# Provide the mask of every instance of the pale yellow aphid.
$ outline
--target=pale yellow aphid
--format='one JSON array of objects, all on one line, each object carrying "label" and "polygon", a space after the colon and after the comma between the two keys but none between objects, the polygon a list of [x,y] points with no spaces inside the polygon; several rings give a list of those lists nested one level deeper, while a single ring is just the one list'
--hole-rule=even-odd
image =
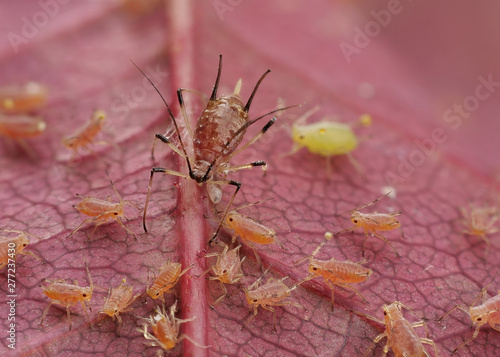
[{"label": "pale yellow aphid", "polygon": [[153,334],[148,332],[148,325],[144,324],[142,329],[138,329],[139,332],[143,332],[145,338],[153,341],[149,344],[153,346],[158,346],[166,350],[172,350],[180,342],[185,338],[198,347],[207,348],[211,346],[203,346],[194,341],[185,334],[179,335],[180,331],[180,324],[192,321],[196,318],[183,319],[179,319],[175,317],[177,301],[170,307],[170,314],[166,313],[165,306],[161,309],[156,305],[156,316],[150,316],[147,320],[153,331]]},{"label": "pale yellow aphid", "polygon": [[106,113],[102,110],[96,110],[92,115],[89,121],[85,125],[78,129],[70,136],[65,136],[62,140],[63,145],[69,149],[73,150],[73,154],[72,159],[77,155],[79,148],[82,148],[89,152],[92,152],[92,149],[88,147],[94,144],[105,144],[109,142],[105,141],[95,141],[97,135],[101,133],[104,122],[106,118]]},{"label": "pale yellow aphid", "polygon": [[192,268],[193,264],[187,268],[183,270],[180,263],[171,262],[170,260],[166,260],[168,261],[161,267],[159,272],[152,285],[149,289],[149,276],[148,279],[148,286],[146,291],[149,296],[154,299],[160,298],[164,303],[164,293],[168,293],[177,283],[182,275],[184,275],[188,270]]},{"label": "pale yellow aphid", "polygon": [[463,216],[464,220],[463,222],[465,226],[463,233],[476,236],[482,239],[486,242],[485,257],[485,261],[487,258],[489,253],[490,243],[489,239],[487,235],[499,232],[498,228],[494,226],[500,218],[500,211],[495,207],[474,207],[470,204],[468,212],[465,208],[461,208],[461,212]]},{"label": "pale yellow aphid", "polygon": [[43,262],[42,259],[32,252],[24,250],[30,242],[29,236],[35,237],[39,240],[42,238],[24,231],[4,229],[0,229],[0,233],[1,232],[17,233],[18,235],[13,237],[5,236],[0,236],[0,270],[4,268],[9,262],[9,259],[17,262],[17,258],[19,254],[26,255],[30,255]]},{"label": "pale yellow aphid", "polygon": [[402,316],[401,308],[403,307],[409,310],[403,303],[396,301],[391,304],[383,306],[385,320],[383,321],[371,316],[357,312],[358,315],[365,317],[369,319],[385,325],[386,331],[376,337],[372,346],[365,354],[366,357],[371,351],[376,343],[387,336],[387,342],[384,347],[382,356],[385,357],[391,348],[396,357],[430,357],[429,353],[424,349],[423,344],[433,345],[435,356],[440,356],[436,345],[432,339],[419,337],[414,330],[414,328],[424,326],[427,331],[427,326],[423,320],[415,323],[411,323]]},{"label": "pale yellow aphid", "polygon": [[364,230],[365,238],[364,238],[362,254],[364,256],[367,238],[369,233],[388,244],[399,257],[401,256],[388,240],[382,235],[376,232],[379,231],[390,231],[399,228],[401,224],[396,217],[401,214],[401,212],[385,213],[362,213],[358,211],[374,204],[383,198],[391,194],[389,191],[388,193],[378,198],[372,202],[355,209],[351,213],[351,220],[354,224],[354,226],[340,231],[334,234],[337,235],[349,231],[353,231],[358,228],[362,228]]},{"label": "pale yellow aphid", "polygon": [[133,303],[140,294],[133,296],[133,286],[125,285],[126,279],[123,279],[121,284],[118,287],[110,289],[102,309],[99,313],[104,313],[110,316],[114,319],[117,318],[119,324],[121,322],[121,318],[119,314],[125,312],[132,311],[127,307]]},{"label": "pale yellow aphid", "polygon": [[74,207],[84,214],[91,217],[81,222],[81,224],[72,231],[68,238],[78,231],[84,224],[91,222],[95,223],[95,226],[91,234],[92,237],[97,227],[105,223],[110,219],[113,219],[119,223],[127,232],[131,234],[137,239],[136,235],[128,228],[123,224],[122,219],[124,219],[124,207],[125,203],[131,204],[139,210],[139,208],[135,204],[128,200],[123,200],[106,170],[106,173],[114,190],[120,201],[117,203],[112,203],[109,195],[107,200],[100,199],[90,196],[83,196],[76,194],[83,200]]},{"label": "pale yellow aphid", "polygon": [[41,108],[46,104],[48,92],[47,88],[36,82],[29,82],[22,86],[14,85],[10,86],[0,87],[0,111],[11,114],[28,113]]},{"label": "pale yellow aphid", "polygon": [[307,309],[300,304],[292,301],[283,301],[290,296],[291,292],[297,288],[301,283],[296,284],[289,288],[283,281],[289,277],[278,279],[271,277],[269,277],[265,284],[260,285],[261,277],[255,281],[252,285],[247,288],[243,288],[247,301],[249,305],[250,313],[254,312],[245,323],[245,326],[247,324],[257,315],[259,306],[273,313],[273,326],[276,330],[276,313],[273,306],[284,306],[289,305],[301,308],[307,311]]},{"label": "pale yellow aphid", "polygon": [[82,305],[90,325],[90,319],[88,315],[86,303],[90,302],[94,288],[93,282],[87,265],[85,262],[89,283],[90,281],[90,286],[86,287],[82,287],[78,286],[78,282],[75,280],[73,284],[67,283],[65,279],[47,280],[43,281],[50,284],[47,286],[41,286],[44,294],[50,298],[51,300],[49,304],[43,313],[39,326],[42,326],[45,317],[51,305],[56,304],[61,305],[66,307],[70,331],[72,327],[70,316],[70,307],[76,305],[79,301]]},{"label": "pale yellow aphid", "polygon": [[222,253],[216,252],[205,255],[205,258],[217,256],[217,262],[199,276],[202,276],[212,270],[215,275],[209,278],[211,280],[219,280],[222,291],[225,293],[217,299],[210,307],[214,306],[227,296],[227,290],[224,284],[234,284],[239,282],[243,276],[243,273],[241,269],[241,265],[246,258],[246,256],[241,259],[239,255],[239,251],[242,245],[240,244],[235,249],[228,250],[230,246],[226,245]]},{"label": "pale yellow aphid", "polygon": [[[438,322],[457,308],[463,311],[469,315],[473,325],[476,325],[474,333],[472,337],[464,342],[451,353],[454,353],[469,343],[477,337],[481,326],[485,324],[489,324],[491,328],[497,331],[500,331],[500,292],[496,295],[486,300],[487,294],[487,289],[486,287],[482,289],[480,294],[469,307],[458,305],[455,306],[449,311],[438,319]],[[482,296],[482,305],[474,306],[477,301]]]},{"label": "pale yellow aphid", "polygon": [[334,307],[334,285],[352,290],[362,299],[366,302],[368,302],[359,291],[349,284],[362,282],[368,279],[372,275],[372,270],[362,266],[366,261],[356,263],[349,260],[343,261],[337,261],[334,257],[327,261],[319,260],[314,258],[327,241],[332,239],[332,234],[328,231],[325,235],[325,240],[315,249],[311,255],[301,259],[296,262],[297,264],[309,258],[309,265],[308,270],[310,274],[301,283],[318,277],[322,277],[331,290],[331,299],[332,311]]},{"label": "pale yellow aphid", "polygon": [[27,143],[25,140],[31,138],[41,135],[45,130],[47,125],[43,118],[39,116],[34,116],[26,114],[10,115],[6,115],[0,114],[0,135],[5,137],[8,140],[12,140],[16,142],[25,150],[27,154],[35,159],[36,155],[31,147]]},{"label": "pale yellow aphid", "polygon": [[[359,145],[359,139],[353,131],[351,125],[329,120],[326,118],[319,122],[311,124],[304,124],[307,118],[320,108],[316,107],[307,112],[292,125],[292,138],[294,146],[289,154],[295,153],[305,146],[311,153],[325,157],[327,161],[327,174],[330,175],[330,157],[340,155],[346,155],[359,172],[363,171],[360,165],[350,153]],[[359,118],[359,124],[365,126],[371,125],[371,116],[364,114]]]}]

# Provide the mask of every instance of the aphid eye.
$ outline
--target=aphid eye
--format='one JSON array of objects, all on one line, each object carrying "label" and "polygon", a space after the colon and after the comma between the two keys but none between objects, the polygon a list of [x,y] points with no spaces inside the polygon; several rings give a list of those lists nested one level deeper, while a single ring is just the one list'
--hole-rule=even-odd
[{"label": "aphid eye", "polygon": [[227,273],[227,269],[225,269],[221,272],[224,274]]},{"label": "aphid eye", "polygon": [[157,292],[156,291],[155,296],[159,296],[159,294],[161,293]]},{"label": "aphid eye", "polygon": [[229,218],[229,221],[232,222],[233,222],[233,218]]},{"label": "aphid eye", "polygon": [[82,293],[82,297],[85,297],[83,298],[87,297],[87,295],[85,292],[83,295]]},{"label": "aphid eye", "polygon": [[115,314],[118,313],[118,309],[115,309],[114,312]]},{"label": "aphid eye", "polygon": [[25,243],[24,242],[23,247],[26,247],[27,245],[27,243]]},{"label": "aphid eye", "polygon": [[118,215],[118,212],[114,212],[114,215]]},{"label": "aphid eye", "polygon": [[357,224],[358,222],[358,220],[353,220],[353,223]]},{"label": "aphid eye", "polygon": [[482,318],[480,317],[478,317],[476,321],[480,322],[481,320],[482,322]]},{"label": "aphid eye", "polygon": [[313,267],[313,268],[311,269],[315,271],[319,269],[317,267]]},{"label": "aphid eye", "polygon": [[300,135],[299,138],[301,140],[305,139],[304,138],[304,135]]},{"label": "aphid eye", "polygon": [[387,314],[386,310],[385,312],[384,310],[384,316],[388,315]]},{"label": "aphid eye", "polygon": [[254,299],[253,302],[256,303],[259,301],[256,299]]}]

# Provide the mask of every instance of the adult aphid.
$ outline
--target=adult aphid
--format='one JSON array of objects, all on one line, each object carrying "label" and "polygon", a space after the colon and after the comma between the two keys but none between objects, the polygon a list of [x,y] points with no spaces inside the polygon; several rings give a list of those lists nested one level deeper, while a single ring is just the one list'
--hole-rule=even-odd
[{"label": "adult aphid", "polygon": [[359,315],[385,325],[386,331],[376,337],[372,346],[364,356],[367,356],[376,344],[385,337],[387,337],[387,342],[383,350],[383,356],[385,356],[391,348],[396,357],[405,357],[409,356],[414,357],[429,357],[429,353],[424,349],[423,344],[433,345],[435,356],[439,356],[436,344],[431,339],[419,337],[414,330],[414,328],[424,326],[427,332],[427,325],[422,321],[411,323],[403,317],[401,309],[403,307],[409,310],[403,303],[396,301],[391,304],[383,306],[385,321],[379,319],[362,313],[356,312]]},{"label": "adult aphid", "polygon": [[35,157],[34,152],[24,139],[27,139],[41,135],[46,130],[46,124],[43,118],[38,116],[32,116],[23,114],[6,116],[0,114],[0,135],[17,142],[26,152],[29,156]]},{"label": "adult aphid", "polygon": [[119,223],[127,232],[131,234],[137,239],[136,235],[128,228],[123,224],[122,219],[124,219],[124,206],[126,203],[130,204],[139,209],[135,204],[128,200],[123,200],[110,177],[106,170],[106,173],[114,190],[120,201],[117,203],[112,203],[109,195],[107,200],[103,200],[92,196],[82,196],[78,194],[76,195],[83,200],[74,207],[84,214],[91,217],[81,222],[81,224],[72,231],[68,238],[72,236],[76,232],[86,223],[93,222],[95,226],[91,234],[91,238],[98,227],[108,221],[108,219],[113,219]]},{"label": "adult aphid", "polygon": [[[454,349],[452,353],[454,353],[469,343],[477,337],[481,326],[487,323],[496,331],[500,331],[500,290],[499,294],[487,299],[487,288],[485,287],[469,307],[458,305],[455,306],[449,311],[438,319],[439,322],[457,308],[463,311],[469,315],[473,325],[477,325],[476,326],[473,336]],[[482,305],[474,306],[480,297],[482,297]]]},{"label": "adult aphid", "polygon": [[31,112],[40,108],[46,104],[48,91],[45,87],[38,83],[34,82],[29,82],[23,86],[19,86],[11,85],[13,86],[0,87],[0,110],[6,113],[26,113]]},{"label": "adult aphid", "polygon": [[222,196],[219,185],[231,185],[236,187],[214,237],[216,236],[237,192],[241,189],[241,182],[226,179],[227,173],[258,166],[266,170],[266,164],[263,160],[235,166],[229,165],[232,157],[249,147],[256,141],[274,124],[276,117],[272,118],[254,137],[241,147],[237,149],[243,138],[248,127],[257,121],[270,114],[291,108],[287,107],[274,110],[250,121],[248,114],[253,99],[261,83],[270,71],[266,71],[257,82],[245,106],[240,98],[241,80],[237,84],[233,94],[217,97],[217,92],[221,75],[222,65],[222,56],[220,54],[218,72],[212,93],[206,107],[197,122],[194,133],[189,123],[186,112],[182,95],[183,89],[178,89],[177,94],[184,121],[193,143],[194,157],[189,155],[181,137],[177,122],[166,101],[151,80],[138,68],[155,89],[162,99],[173,122],[180,147],[179,149],[169,138],[161,134],[156,134],[153,149],[157,139],[165,143],[175,152],[186,159],[189,171],[188,175],[170,169],[154,167],[151,172],[143,219],[144,229],[147,233],[146,222],[147,210],[154,173],[164,173],[194,180],[201,185],[205,183],[213,187],[207,189],[214,203],[218,203]]},{"label": "adult aphid", "polygon": [[87,311],[87,307],[86,303],[90,302],[94,288],[93,282],[86,261],[85,266],[90,284],[88,287],[82,287],[78,286],[78,282],[75,280],[73,284],[67,283],[65,279],[47,280],[43,281],[50,284],[47,286],[41,286],[44,294],[50,298],[51,300],[49,304],[43,313],[39,326],[42,326],[45,317],[51,305],[56,304],[61,305],[66,307],[70,331],[72,327],[70,316],[70,307],[75,305],[79,302],[81,303],[90,325],[90,319]]},{"label": "adult aphid", "polygon": [[363,228],[365,236],[362,251],[363,258],[365,250],[367,238],[369,233],[380,239],[389,245],[400,258],[401,256],[388,240],[382,235],[376,232],[379,231],[390,231],[400,227],[401,224],[396,217],[403,212],[383,213],[361,213],[360,210],[374,204],[391,193],[390,192],[378,198],[372,202],[355,209],[351,212],[351,221],[355,224],[354,227],[342,230],[334,234],[337,235],[349,231],[353,231],[358,228]]},{"label": "adult aphid", "polygon": [[137,329],[138,331],[143,333],[145,338],[153,341],[149,344],[153,346],[158,346],[166,350],[172,350],[180,342],[185,338],[195,345],[202,348],[207,348],[211,346],[202,346],[185,334],[179,335],[180,331],[180,324],[192,321],[196,318],[182,319],[176,318],[175,316],[177,301],[170,307],[170,315],[165,311],[165,306],[161,309],[156,305],[156,316],[150,316],[147,320],[152,329],[153,334],[148,332],[148,325],[144,324],[142,329]]},{"label": "adult aphid", "polygon": [[225,293],[217,299],[211,306],[212,308],[223,299],[227,296],[227,290],[224,284],[235,284],[239,282],[243,276],[241,266],[246,257],[246,256],[241,259],[239,255],[239,251],[242,245],[240,244],[235,249],[228,250],[230,246],[226,245],[222,253],[216,252],[205,255],[205,258],[217,256],[217,260],[215,264],[197,277],[202,276],[212,270],[214,275],[208,279],[213,280],[219,280],[222,291]]},{"label": "adult aphid", "polygon": [[45,262],[38,256],[34,253],[29,251],[24,251],[24,250],[30,242],[29,236],[34,237],[40,240],[41,238],[37,236],[27,232],[23,231],[6,229],[0,229],[0,232],[4,232],[17,233],[18,235],[14,237],[2,236],[0,238],[0,270],[4,268],[8,264],[9,260],[17,261],[18,254],[26,255],[30,255],[39,260],[45,264]]},{"label": "adult aphid", "polygon": [[154,299],[160,298],[164,303],[164,298],[163,294],[169,292],[177,283],[181,276],[185,274],[194,264],[191,265],[187,268],[181,271],[182,267],[180,263],[171,262],[170,260],[166,260],[168,261],[161,267],[159,272],[152,285],[149,289],[149,277],[146,291],[149,296]]},{"label": "adult aphid", "polygon": [[[276,238],[276,233],[273,229],[269,228],[252,218],[237,212],[237,210],[259,203],[260,201],[241,206],[232,211],[228,212],[222,226],[224,226],[235,231],[232,240],[233,244],[238,236],[239,236],[243,242],[251,247],[256,257],[258,264],[262,267],[261,261],[258,253],[253,243],[262,244],[269,244],[278,243],[283,250],[284,248],[283,244]],[[212,238],[211,242],[215,238]]]},{"label": "adult aphid", "polygon": [[496,207],[474,207],[469,204],[469,212],[465,208],[461,208],[461,212],[463,216],[465,228],[463,233],[470,235],[474,235],[482,239],[486,242],[485,257],[485,261],[487,258],[489,253],[490,243],[489,239],[487,235],[490,234],[497,233],[499,229],[494,226],[500,217],[500,213]]},{"label": "adult aphid", "polygon": [[94,144],[99,144],[108,143],[105,141],[95,141],[95,139],[102,130],[103,125],[106,118],[106,113],[102,110],[96,110],[92,115],[89,121],[85,125],[78,129],[70,136],[65,136],[62,140],[63,145],[69,149],[73,150],[72,160],[77,155],[79,147],[92,153],[92,150],[88,147]]},{"label": "adult aphid", "polygon": [[245,322],[245,326],[257,315],[259,306],[273,313],[273,327],[276,331],[276,312],[273,306],[284,306],[289,305],[301,308],[307,311],[307,309],[300,304],[292,301],[284,301],[290,296],[291,292],[297,288],[301,283],[296,284],[289,288],[283,281],[289,277],[278,279],[271,277],[269,277],[265,284],[260,285],[261,280],[269,268],[268,268],[264,274],[251,285],[247,288],[243,288],[248,303],[249,305],[250,315],[253,311],[253,315]]},{"label": "adult aphid", "polygon": [[[363,172],[362,167],[352,155],[352,151],[358,147],[359,139],[353,131],[351,125],[329,120],[325,118],[321,121],[310,124],[306,124],[306,119],[320,108],[316,106],[299,118],[292,126],[292,139],[294,143],[292,150],[289,154],[293,154],[305,146],[312,154],[317,154],[326,158],[327,168],[327,175],[331,176],[331,156],[346,155],[358,172]],[[367,126],[371,125],[371,117],[365,114],[360,117],[358,122],[360,125]]]},{"label": "adult aphid", "polygon": [[295,264],[302,262],[304,260],[309,259],[309,265],[308,270],[310,274],[301,283],[321,276],[330,288],[331,290],[331,297],[332,311],[334,307],[334,285],[352,290],[362,299],[367,303],[367,301],[359,291],[349,284],[362,282],[368,279],[372,273],[372,269],[364,268],[361,264],[366,263],[366,261],[356,263],[349,260],[345,261],[337,261],[334,257],[327,261],[319,260],[314,258],[327,241],[332,238],[332,234],[328,231],[325,235],[326,240],[319,244],[310,256],[298,260]]},{"label": "adult aphid", "polygon": [[125,285],[126,279],[123,279],[121,284],[118,287],[110,289],[108,292],[108,296],[106,299],[102,309],[101,308],[100,313],[104,313],[108,315],[114,319],[117,318],[119,324],[122,322],[121,318],[119,314],[125,312],[131,311],[127,306],[131,305],[140,294],[133,296],[133,286]]}]

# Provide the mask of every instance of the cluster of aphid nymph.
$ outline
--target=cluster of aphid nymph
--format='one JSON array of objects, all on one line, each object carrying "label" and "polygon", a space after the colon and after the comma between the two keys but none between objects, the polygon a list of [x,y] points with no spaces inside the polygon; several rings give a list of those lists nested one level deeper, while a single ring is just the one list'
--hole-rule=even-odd
[{"label": "cluster of aphid nymph", "polygon": [[[111,220],[136,239],[136,234],[124,224],[124,205],[129,204],[143,212],[143,229],[147,233],[147,213],[155,174],[162,173],[193,181],[205,187],[214,218],[213,231],[207,239],[207,251],[199,253],[199,265],[184,266],[168,258],[152,277],[148,270],[145,290],[134,293],[134,288],[123,279],[120,285],[107,289],[107,296],[99,311],[122,323],[121,313],[133,311],[132,304],[144,304],[149,298],[163,303],[153,307],[153,316],[137,316],[136,330],[143,335],[147,344],[169,350],[185,339],[196,346],[207,348],[180,331],[182,324],[193,321],[194,317],[186,316],[182,319],[176,316],[178,300],[166,307],[164,294],[174,292],[179,279],[202,279],[219,280],[221,293],[209,304],[213,310],[224,299],[232,299],[234,294],[243,291],[249,308],[249,317],[243,316],[243,326],[248,326],[257,315],[260,307],[273,313],[273,329],[276,325],[276,307],[293,306],[308,312],[306,308],[291,298],[292,293],[304,283],[320,277],[331,291],[331,310],[335,307],[335,286],[350,290],[366,303],[369,303],[354,284],[364,282],[373,275],[368,261],[340,261],[333,258],[322,260],[316,258],[321,249],[334,238],[359,228],[363,230],[364,236],[361,253],[364,258],[368,237],[374,236],[388,245],[399,259],[401,255],[381,232],[400,229],[399,212],[367,213],[364,209],[391,195],[390,191],[377,198],[366,199],[366,203],[351,210],[350,216],[353,226],[333,233],[326,232],[321,242],[310,254],[294,262],[296,268],[307,260],[307,272],[293,283],[287,282],[288,276],[276,278],[268,275],[271,266],[264,267],[258,252],[259,245],[277,244],[283,249],[288,249],[277,237],[276,231],[240,211],[263,201],[255,202],[233,207],[235,198],[244,185],[227,177],[230,173],[258,166],[265,170],[267,165],[263,160],[232,166],[230,162],[233,157],[259,140],[276,121],[275,115],[251,138],[241,145],[248,127],[269,115],[279,113],[297,106],[280,107],[253,119],[249,117],[249,109],[261,83],[270,71],[266,71],[257,82],[245,105],[240,98],[241,80],[237,81],[233,94],[221,96],[217,95],[222,69],[222,58],[221,54],[216,80],[210,97],[193,130],[188,120],[181,88],[177,93],[185,127],[192,139],[192,147],[181,135],[180,126],[166,101],[150,79],[140,70],[158,93],[166,106],[175,129],[173,138],[162,134],[155,134],[152,155],[158,139],[187,161],[188,172],[184,173],[161,167],[152,167],[144,208],[131,201],[122,198],[107,171],[105,172],[119,201],[88,196],[78,196],[82,201],[73,207],[88,217],[72,230],[68,237],[74,236],[89,224],[93,224],[90,238],[99,226]],[[362,167],[350,153],[358,146],[358,140],[350,125],[325,120],[307,125],[304,120],[318,109],[314,107],[297,120],[290,131],[295,145],[289,155],[306,146],[311,153],[325,157],[328,162],[332,156],[346,155],[359,173],[363,173]],[[385,331],[374,338],[374,344],[366,350],[368,355],[376,343],[387,336],[387,342],[383,349],[384,355],[391,349],[396,356],[430,356],[423,344],[432,345],[435,357],[439,355],[437,345],[428,337],[420,337],[413,328],[424,326],[427,330],[425,319],[411,323],[403,317],[402,308],[410,309],[402,302],[396,301],[383,306],[384,320],[356,311],[348,310],[364,319],[372,320],[385,325]],[[40,134],[45,127],[44,120],[31,114],[43,101],[35,96],[46,96],[46,92],[33,84],[28,88],[0,92],[0,101],[4,114],[0,114],[0,134],[18,141],[26,150],[30,151],[23,139]],[[49,302],[40,318],[40,327],[48,321],[47,314],[53,304],[65,307],[70,330],[72,326],[70,308],[80,303],[91,326],[91,320],[88,313],[93,292],[95,288],[89,267],[91,259],[85,256],[81,262],[87,274],[88,286],[80,286],[67,277],[53,280],[43,280],[41,287]],[[456,351],[476,338],[482,325],[487,323],[496,330],[500,321],[500,295],[486,299],[486,289],[482,289],[482,305],[466,307],[458,305],[441,317],[439,321],[457,308],[469,314],[476,327],[473,336],[457,347]],[[496,232],[495,225],[499,217],[498,210],[489,207],[471,208],[462,212],[467,223],[464,233],[479,236],[487,243],[485,259],[489,250],[488,234]],[[24,249],[35,235],[20,230],[0,229],[0,248],[1,255],[0,268],[10,265],[10,257],[25,254],[43,261],[38,255]],[[63,144],[73,151],[72,161],[80,148],[87,150],[94,143],[106,116],[102,110],[96,110],[89,122],[74,134],[63,139]],[[243,246],[251,249],[262,274],[247,283],[243,269],[246,258],[240,255]],[[223,231],[232,231],[232,239],[223,242],[219,235]],[[360,117],[360,123],[364,126],[371,124],[371,117],[365,114]],[[224,187],[233,189],[229,197],[224,197]],[[228,292],[229,284],[239,286],[237,291]],[[327,176],[331,169],[328,163]],[[198,268],[199,276],[193,273]]]}]

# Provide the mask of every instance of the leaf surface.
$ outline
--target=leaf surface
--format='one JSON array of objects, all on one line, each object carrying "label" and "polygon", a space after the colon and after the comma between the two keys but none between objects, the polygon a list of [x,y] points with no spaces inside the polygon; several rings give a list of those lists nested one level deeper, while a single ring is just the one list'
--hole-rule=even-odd
[{"label": "leaf surface", "polygon": [[[48,301],[39,286],[43,279],[67,279],[88,286],[83,260],[88,262],[94,284],[106,290],[126,279],[136,293],[143,292],[149,279],[168,258],[195,267],[182,277],[175,294],[166,294],[167,307],[179,298],[181,318],[196,318],[182,325],[182,332],[209,349],[199,348],[186,340],[168,355],[308,356],[363,355],[384,327],[349,311],[353,310],[382,318],[382,305],[398,300],[429,320],[430,335],[444,356],[472,335],[469,317],[457,310],[440,324],[432,322],[456,304],[469,305],[497,273],[499,246],[494,233],[488,261],[483,262],[485,243],[478,237],[464,235],[460,208],[472,203],[495,205],[497,163],[489,153],[498,151],[495,91],[455,129],[442,114],[474,93],[480,76],[497,78],[489,60],[475,62],[472,54],[459,57],[455,68],[475,73],[453,83],[443,65],[429,72],[414,56],[398,31],[418,40],[417,29],[406,24],[426,11],[425,6],[404,2],[402,11],[348,63],[339,45],[352,42],[356,27],[362,28],[373,19],[370,8],[355,7],[345,2],[321,2],[306,5],[299,2],[172,2],[145,13],[129,12],[119,3],[60,3],[53,17],[35,1],[0,5],[0,22],[3,26],[0,44],[0,84],[41,82],[51,89],[47,107],[40,111],[48,123],[45,134],[28,142],[38,157],[31,159],[19,146],[0,143],[0,224],[1,228],[24,230],[43,238],[27,246],[47,263],[22,255],[16,268],[16,351],[9,350],[6,333],[2,328],[0,350],[17,355],[64,355],[89,353],[105,355],[155,355],[159,347],[151,347],[136,329],[144,323],[139,317],[152,316],[156,300],[138,298],[120,326],[99,312],[107,291],[94,289],[90,329],[80,306],[71,307],[73,328],[70,332],[64,307],[51,306],[42,329],[37,326]],[[257,168],[229,175],[243,184],[237,205],[271,198],[242,212],[276,230],[285,250],[276,245],[257,247],[270,276],[286,277],[289,286],[307,276],[306,264],[296,266],[293,262],[310,254],[322,240],[325,232],[350,228],[349,211],[382,195],[383,186],[392,185],[397,198],[386,198],[363,212],[401,212],[404,239],[398,231],[383,232],[402,256],[398,258],[384,242],[369,236],[365,257],[373,274],[368,281],[355,286],[371,304],[365,304],[353,291],[335,288],[335,310],[331,312],[329,287],[317,277],[294,290],[290,299],[303,305],[307,311],[292,306],[276,307],[277,331],[273,331],[273,313],[263,310],[245,327],[248,309],[243,292],[228,285],[230,295],[212,310],[209,305],[223,293],[217,281],[196,277],[214,261],[201,258],[211,250],[206,243],[218,224],[209,220],[217,215],[205,189],[191,180],[156,174],[148,210],[149,235],[142,232],[142,214],[130,205],[126,206],[127,225],[138,237],[138,242],[114,221],[99,226],[87,243],[93,227],[88,223],[71,238],[67,237],[86,217],[71,207],[80,201],[74,194],[117,200],[105,173],[106,168],[122,196],[144,208],[151,166],[159,166],[187,173],[185,162],[165,146],[157,144],[155,163],[149,158],[154,133],[174,133],[171,120],[159,96],[132,65],[130,59],[150,76],[177,115],[176,88],[191,88],[209,94],[215,81],[219,52],[225,56],[219,93],[231,93],[237,80],[243,78],[242,98],[244,102],[267,67],[273,70],[259,88],[250,112],[252,118],[276,108],[280,99],[304,106],[288,110],[258,142],[233,159],[236,165],[263,159],[270,165],[266,176]],[[287,130],[294,119],[316,105],[322,106],[311,122],[333,113],[344,122],[355,122],[363,112],[373,115],[373,126],[355,130],[364,139],[354,154],[367,175],[359,174],[346,157],[333,157],[331,178],[327,175],[325,159],[303,150],[285,157],[293,145]],[[102,139],[108,141],[73,159],[60,141],[83,124],[96,108],[106,110],[108,117]],[[337,236],[320,251],[316,258],[361,261],[362,231]],[[499,355],[500,338],[495,330],[483,326],[477,339],[457,353],[462,356]],[[244,247],[244,287],[262,276],[251,249]],[[22,26],[46,11],[49,21],[27,38]],[[188,113],[193,120],[202,111],[202,100],[195,94],[185,93]],[[449,20],[452,33],[461,29],[455,22],[471,9],[460,0]],[[26,36],[16,54],[8,35],[14,33]],[[440,45],[429,38],[422,46],[424,52],[434,52]],[[7,296],[8,274],[5,268],[0,277],[0,289]],[[266,122],[266,118],[249,128],[247,138],[257,133]],[[436,127],[446,134],[444,142],[431,141]],[[9,305],[0,305],[0,314],[7,328]],[[232,232],[223,230],[219,240],[229,243]],[[498,283],[495,279],[487,291],[492,297]],[[380,342],[373,353],[379,356],[385,342]],[[381,12],[388,5],[379,3],[372,8]],[[225,203],[233,188],[224,188]],[[436,2],[439,9],[448,9],[443,1]],[[480,15],[465,26],[472,29]],[[411,322],[418,319],[409,313],[404,314]],[[477,5],[479,15],[489,12]]]}]

